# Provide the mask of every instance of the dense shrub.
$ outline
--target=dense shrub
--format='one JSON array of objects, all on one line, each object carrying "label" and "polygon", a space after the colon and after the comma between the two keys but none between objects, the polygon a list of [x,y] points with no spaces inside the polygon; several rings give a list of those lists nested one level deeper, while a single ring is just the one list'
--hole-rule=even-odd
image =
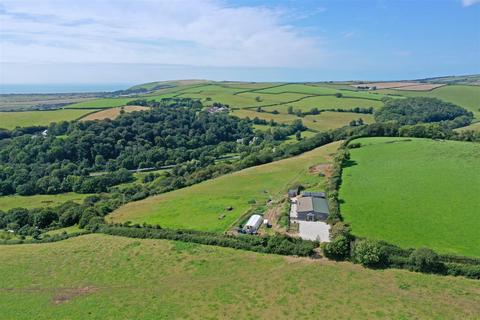
[{"label": "dense shrub", "polygon": [[350,240],[343,235],[340,235],[335,237],[332,241],[324,244],[323,247],[323,252],[326,257],[331,259],[338,260],[342,260],[347,259],[350,255]]},{"label": "dense shrub", "polygon": [[383,249],[383,245],[379,241],[367,239],[363,239],[356,242],[354,246],[354,255],[355,261],[365,266],[372,267],[380,267],[385,266],[387,261],[387,257]]},{"label": "dense shrub", "polygon": [[421,248],[414,250],[411,254],[409,258],[409,262],[413,270],[423,272],[438,272],[442,267],[439,257],[434,251],[428,248]]}]

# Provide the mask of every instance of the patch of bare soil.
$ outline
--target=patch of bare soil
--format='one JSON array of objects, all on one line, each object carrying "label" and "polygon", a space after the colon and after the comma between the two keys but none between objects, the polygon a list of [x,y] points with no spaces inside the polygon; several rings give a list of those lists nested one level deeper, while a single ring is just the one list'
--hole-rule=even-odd
[{"label": "patch of bare soil", "polygon": [[280,217],[281,213],[281,206],[274,206],[276,207],[269,208],[265,214],[263,218],[268,219],[270,225],[272,225],[272,229],[277,232],[279,232],[281,231],[278,226],[278,221]]},{"label": "patch of bare soil", "polygon": [[317,164],[319,165],[311,166],[309,169],[309,173],[312,174],[322,174],[326,177],[330,177],[332,172],[333,168],[331,164]]},{"label": "patch of bare soil", "polygon": [[98,289],[97,288],[93,286],[86,286],[88,287],[75,288],[63,289],[58,292],[57,293],[52,299],[52,303],[57,305],[63,303],[67,302],[71,300],[76,297],[86,295],[94,292]]},{"label": "patch of bare soil", "polygon": [[416,85],[401,87],[395,89],[397,90],[402,90],[421,91],[429,91],[445,85],[446,84],[418,84],[420,85]]}]

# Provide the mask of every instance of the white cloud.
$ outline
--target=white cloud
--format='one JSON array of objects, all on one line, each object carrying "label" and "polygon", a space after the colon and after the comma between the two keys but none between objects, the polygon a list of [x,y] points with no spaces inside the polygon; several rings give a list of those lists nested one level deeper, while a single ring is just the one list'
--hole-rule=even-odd
[{"label": "white cloud", "polygon": [[264,7],[232,7],[216,0],[193,0],[135,1],[113,0],[81,1],[53,0],[35,1],[3,0],[0,6],[0,62],[5,63],[143,63],[225,66],[244,66],[281,67],[320,65],[325,56],[320,46],[320,39],[302,34],[302,30],[284,23],[282,10]]},{"label": "white cloud", "polygon": [[462,5],[465,7],[467,7],[475,4],[480,3],[480,0],[460,0],[462,1]]}]

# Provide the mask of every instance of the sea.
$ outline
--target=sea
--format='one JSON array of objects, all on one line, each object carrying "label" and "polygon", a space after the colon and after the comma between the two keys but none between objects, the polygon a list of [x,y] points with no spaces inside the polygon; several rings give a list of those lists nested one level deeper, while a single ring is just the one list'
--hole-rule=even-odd
[{"label": "sea", "polygon": [[64,83],[60,84],[0,84],[0,94],[32,94],[39,93],[37,94],[58,93],[75,93],[98,92],[108,92],[127,89],[135,84],[128,83],[112,83],[90,84],[67,84]]}]

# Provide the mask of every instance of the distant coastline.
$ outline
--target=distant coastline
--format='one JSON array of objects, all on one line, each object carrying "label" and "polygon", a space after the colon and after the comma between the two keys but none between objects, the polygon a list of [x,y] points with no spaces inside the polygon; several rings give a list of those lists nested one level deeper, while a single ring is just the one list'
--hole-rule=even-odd
[{"label": "distant coastline", "polygon": [[104,83],[98,84],[92,83],[94,84],[0,84],[0,94],[33,94],[38,93],[38,94],[61,93],[73,93],[96,92],[108,92],[127,89],[134,84],[118,83]]}]

